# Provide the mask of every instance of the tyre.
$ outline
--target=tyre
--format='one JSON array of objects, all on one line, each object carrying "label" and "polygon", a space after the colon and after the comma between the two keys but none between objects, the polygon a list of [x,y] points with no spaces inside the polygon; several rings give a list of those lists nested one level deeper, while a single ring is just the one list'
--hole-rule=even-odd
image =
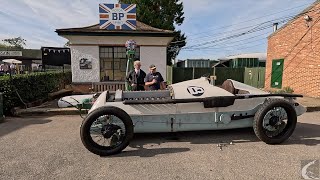
[{"label": "tyre", "polygon": [[132,121],[130,117],[126,112],[119,108],[110,106],[101,107],[91,112],[84,120],[81,126],[80,130],[80,134],[83,145],[91,152],[98,155],[103,156],[107,156],[119,153],[128,146],[133,136],[133,125]]},{"label": "tyre", "polygon": [[270,99],[266,101],[256,113],[254,119],[253,125],[254,131],[257,137],[264,142],[268,144],[279,144],[283,142],[289,138],[292,134],[296,126],[297,120],[297,115],[295,110],[293,106],[287,101],[283,99]]}]

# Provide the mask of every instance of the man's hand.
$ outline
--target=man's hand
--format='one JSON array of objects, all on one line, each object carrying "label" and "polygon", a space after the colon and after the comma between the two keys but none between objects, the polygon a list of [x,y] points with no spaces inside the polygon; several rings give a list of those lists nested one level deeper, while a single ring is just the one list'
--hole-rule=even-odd
[{"label": "man's hand", "polygon": [[134,83],[130,85],[133,87],[137,86],[137,84],[134,84]]},{"label": "man's hand", "polygon": [[152,80],[152,84],[154,84],[158,82],[156,81],[158,80],[154,79]]},{"label": "man's hand", "polygon": [[150,82],[145,82],[145,85],[148,86],[152,85],[158,82],[157,81],[157,80],[154,79]]}]

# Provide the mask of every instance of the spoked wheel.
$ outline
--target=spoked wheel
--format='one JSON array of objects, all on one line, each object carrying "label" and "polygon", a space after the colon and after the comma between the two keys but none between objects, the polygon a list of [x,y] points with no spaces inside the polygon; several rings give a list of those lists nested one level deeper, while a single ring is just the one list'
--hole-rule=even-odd
[{"label": "spoked wheel", "polygon": [[83,122],[80,130],[80,134],[82,142],[87,149],[93,153],[98,155],[105,156],[111,155],[119,153],[128,146],[133,136],[133,126],[132,121],[129,115],[124,111],[116,107],[101,107],[91,112],[86,118]]},{"label": "spoked wheel", "polygon": [[255,115],[253,125],[254,131],[258,138],[268,144],[277,144],[281,143],[289,138],[292,134],[296,126],[297,121],[297,117],[296,112],[294,108],[288,101],[281,99],[272,99],[265,102]]}]

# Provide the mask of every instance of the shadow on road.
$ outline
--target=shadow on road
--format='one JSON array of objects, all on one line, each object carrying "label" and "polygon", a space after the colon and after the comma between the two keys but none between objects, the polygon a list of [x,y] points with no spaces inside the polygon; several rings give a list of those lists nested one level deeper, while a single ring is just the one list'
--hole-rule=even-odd
[{"label": "shadow on road", "polygon": [[[169,133],[157,133],[139,134],[135,134],[133,141],[130,143],[129,147],[136,148],[136,150],[128,151],[124,151],[123,153],[113,156],[114,157],[136,156],[145,157],[152,157],[159,154],[177,153],[182,152],[189,151],[189,148],[153,148],[163,143],[172,142],[188,142],[192,144],[211,144],[228,143],[233,142],[235,145],[241,143],[256,142],[260,141],[256,136],[252,128],[245,128],[241,129],[226,130],[210,131],[183,132]],[[298,122],[296,129],[294,133],[289,140],[285,141],[282,145],[291,145],[298,144],[310,146],[319,145],[320,143],[320,125],[313,124],[303,123]],[[148,148],[151,146],[152,148]]]},{"label": "shadow on road", "polygon": [[162,154],[166,154],[177,153],[189,151],[191,150],[188,148],[164,148],[148,149],[141,147],[143,148],[135,149],[137,150],[124,151],[119,154],[118,154],[112,157],[127,157],[132,156],[149,157],[154,157],[155,155]]},{"label": "shadow on road", "polygon": [[0,137],[1,137],[15,131],[30,125],[37,124],[45,124],[50,122],[53,120],[49,120],[40,118],[8,118],[2,123],[0,123]]},{"label": "shadow on road", "polygon": [[284,142],[283,145],[300,144],[310,146],[320,145],[320,125],[315,124],[301,123],[298,122],[295,130],[289,141]]}]

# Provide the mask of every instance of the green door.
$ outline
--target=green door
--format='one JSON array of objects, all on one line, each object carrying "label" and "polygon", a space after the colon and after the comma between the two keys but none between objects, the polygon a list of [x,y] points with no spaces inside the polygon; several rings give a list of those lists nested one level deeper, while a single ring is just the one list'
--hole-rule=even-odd
[{"label": "green door", "polygon": [[282,83],[283,69],[284,59],[277,59],[272,61],[272,66],[271,83],[271,87],[273,88],[277,88],[281,89],[282,87]]}]

